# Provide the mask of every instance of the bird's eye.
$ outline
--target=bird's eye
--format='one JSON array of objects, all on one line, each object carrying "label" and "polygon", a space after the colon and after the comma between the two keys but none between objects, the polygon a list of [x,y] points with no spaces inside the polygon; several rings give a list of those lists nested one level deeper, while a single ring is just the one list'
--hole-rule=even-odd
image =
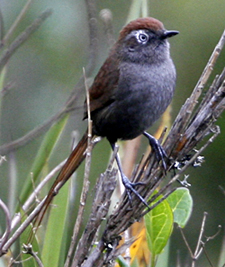
[{"label": "bird's eye", "polygon": [[138,37],[139,41],[139,42],[144,43],[146,43],[147,42],[149,38],[147,34],[143,33],[141,33],[141,35],[140,33]]}]

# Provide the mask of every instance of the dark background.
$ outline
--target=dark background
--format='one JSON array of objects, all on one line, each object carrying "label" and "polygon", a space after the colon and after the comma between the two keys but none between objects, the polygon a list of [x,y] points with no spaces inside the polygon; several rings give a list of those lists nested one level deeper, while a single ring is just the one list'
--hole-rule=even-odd
[{"label": "dark background", "polygon": [[[2,100],[1,105],[1,144],[17,139],[45,121],[58,110],[65,102],[82,73],[82,68],[87,64],[89,42],[86,9],[84,1],[78,0],[53,1],[46,0],[34,2],[16,32],[17,34],[24,30],[40,12],[47,8],[53,8],[54,13],[30,39],[16,52],[7,65],[6,83],[12,81],[14,86]],[[157,1],[149,1],[149,14],[162,21],[167,29],[179,30],[180,34],[170,40],[171,46],[171,53],[177,69],[177,87],[172,106],[172,113],[173,119],[182,105],[193,89],[225,27],[225,0],[201,0]],[[212,145],[204,152],[205,160],[201,168],[188,169],[189,181],[192,185],[190,189],[194,202],[193,213],[184,231],[193,250],[196,244],[204,211],[208,212],[205,235],[209,236],[215,234],[219,224],[224,226],[225,204],[225,197],[219,189],[219,184],[225,188],[225,123],[223,114],[218,122],[221,128],[221,133]],[[10,198],[12,208],[14,206],[18,196],[44,135],[42,135],[24,147],[15,152],[16,168],[15,180],[16,186],[14,197],[9,196],[9,183],[8,176],[9,165],[6,161],[1,167],[0,186],[0,197],[7,203]],[[71,131],[75,129],[83,133],[87,123],[81,121],[83,113],[81,108],[75,111],[62,135],[55,152],[50,160],[49,169],[53,168],[56,164],[67,156],[70,148]],[[97,12],[104,8],[109,8],[113,14],[113,25],[116,38],[122,26],[126,23],[130,2],[126,0],[103,0],[97,2]],[[24,5],[26,1],[0,0],[0,6],[7,31]],[[93,177],[98,176],[106,166],[110,151],[108,143],[104,141],[96,148],[93,155],[92,172]],[[175,266],[178,248],[180,251],[182,262],[186,259],[188,253],[178,231],[175,227],[171,242],[171,266]],[[206,246],[210,259],[217,267],[224,229],[220,234]],[[108,52],[106,37],[103,33],[103,26],[99,18],[99,48],[98,66],[95,73],[106,57]],[[213,74],[221,72],[225,65],[225,51],[223,51],[219,59]],[[210,266],[202,255],[196,266]],[[80,107],[83,107],[84,93],[80,97]]]}]

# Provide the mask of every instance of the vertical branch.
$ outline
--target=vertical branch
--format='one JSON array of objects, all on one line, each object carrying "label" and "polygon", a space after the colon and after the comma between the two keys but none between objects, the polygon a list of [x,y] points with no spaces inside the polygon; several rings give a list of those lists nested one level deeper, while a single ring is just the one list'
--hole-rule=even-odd
[{"label": "vertical branch", "polygon": [[15,199],[17,184],[17,178],[18,180],[17,173],[17,166],[16,161],[15,154],[16,153],[12,152],[9,155],[9,179],[8,183],[9,188],[8,195],[8,206],[11,213],[12,213],[15,207]]},{"label": "vertical branch", "polygon": [[89,142],[92,136],[92,123],[91,118],[90,105],[90,101],[89,90],[88,86],[87,81],[85,70],[83,67],[83,73],[85,86],[86,96],[87,109],[88,125],[88,132]]},{"label": "vertical branch", "polygon": [[86,154],[85,169],[83,184],[83,186],[80,198],[80,204],[76,221],[74,227],[72,239],[68,253],[65,265],[65,267],[68,267],[70,263],[77,239],[78,233],[79,233],[83,218],[84,209],[86,204],[88,191],[89,191],[89,186],[90,182],[89,179],[91,160],[91,152],[93,147],[93,143],[91,142],[92,136],[92,125],[90,109],[90,102],[89,93],[86,76],[84,67],[83,69],[83,73],[85,86],[86,94],[87,111],[88,117],[88,142]]},{"label": "vertical branch", "polygon": [[110,49],[115,42],[114,33],[112,23],[113,17],[112,12],[108,9],[102,9],[100,12],[100,18],[102,19],[104,27],[104,32],[106,36],[107,40],[107,43]]},{"label": "vertical branch", "polygon": [[202,223],[200,231],[198,240],[197,244],[194,254],[196,257],[198,253],[199,253],[202,242],[202,239],[205,228],[206,218],[208,214],[206,213],[208,212],[204,212]]},{"label": "vertical branch", "polygon": [[87,8],[88,16],[89,34],[90,38],[89,55],[89,59],[88,63],[86,67],[86,72],[89,77],[90,74],[93,70],[95,66],[97,56],[98,52],[97,38],[97,25],[96,10],[95,1],[93,0],[85,0]]}]

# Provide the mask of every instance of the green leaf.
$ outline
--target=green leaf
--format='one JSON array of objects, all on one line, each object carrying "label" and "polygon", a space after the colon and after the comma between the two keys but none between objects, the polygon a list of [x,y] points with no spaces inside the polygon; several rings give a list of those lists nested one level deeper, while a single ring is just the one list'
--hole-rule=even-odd
[{"label": "green leaf", "polygon": [[142,15],[140,13],[141,9],[142,1],[138,0],[132,0],[128,14],[127,21],[127,23],[135,19],[136,19]]},{"label": "green leaf", "polygon": [[[33,176],[33,180],[36,181],[41,172],[46,165],[53,149],[56,144],[59,137],[64,127],[67,120],[67,116],[60,121],[51,127],[51,128],[46,135],[38,151],[33,164],[31,168],[31,172]],[[23,204],[33,189],[32,184],[30,177],[28,177],[25,184],[21,194],[20,197],[20,202],[18,202]],[[29,237],[32,232],[30,225],[22,234],[20,238],[20,245],[26,244],[29,239]],[[24,261],[23,266],[28,267],[32,266],[36,266],[36,264],[33,259],[28,261],[25,259],[31,256],[29,255],[22,254],[22,258]],[[38,252],[38,256],[40,257],[39,245],[36,239],[35,237],[32,243],[33,247],[33,251]],[[23,214],[22,210],[20,214]]]},{"label": "green leaf", "polygon": [[164,249],[163,248],[163,252],[158,256],[157,260],[156,265],[155,267],[163,267],[161,266],[165,267],[167,266],[168,267],[169,265],[170,249],[170,243],[171,239],[169,239]]},{"label": "green leaf", "polygon": [[[147,238],[148,246],[152,254],[153,259],[156,255],[161,253],[163,249],[166,245],[171,234],[173,227],[173,214],[170,206],[166,200],[164,200],[145,216],[145,221]],[[159,196],[152,204],[152,205],[156,203],[162,196]]]},{"label": "green leaf", "polygon": [[131,21],[140,17],[145,17],[149,16],[149,13],[148,0],[141,0],[143,1],[137,0],[132,0],[129,10],[127,18],[127,23],[129,23]]},{"label": "green leaf", "polygon": [[68,194],[69,188],[69,182],[67,182],[60,191],[58,195],[56,196],[52,205],[48,221],[44,240],[44,244],[42,252],[42,260],[44,266],[64,266],[58,262],[65,259],[65,255],[64,254],[66,250],[64,249],[65,243],[63,240],[64,234],[66,234],[66,222],[67,222],[66,218],[68,213],[69,193]]},{"label": "green leaf", "polygon": [[167,199],[168,202],[173,212],[174,216],[174,222],[176,222],[179,226],[183,228],[186,224],[191,215],[193,204],[193,200],[188,189],[186,188],[177,188]]},{"label": "green leaf", "polygon": [[130,267],[130,265],[128,265],[124,258],[120,255],[120,257],[119,255],[116,261],[118,262],[118,263],[120,267]]},{"label": "green leaf", "polygon": [[66,121],[67,123],[68,116],[66,116],[54,125],[51,128],[47,133],[39,149],[35,158],[32,166],[27,178],[21,194],[20,197],[20,203],[22,203],[23,204],[33,189],[33,185],[31,181],[31,172],[32,174],[32,178],[34,182],[35,182],[43,169],[48,161],[49,158],[57,142],[60,135],[64,128]]}]

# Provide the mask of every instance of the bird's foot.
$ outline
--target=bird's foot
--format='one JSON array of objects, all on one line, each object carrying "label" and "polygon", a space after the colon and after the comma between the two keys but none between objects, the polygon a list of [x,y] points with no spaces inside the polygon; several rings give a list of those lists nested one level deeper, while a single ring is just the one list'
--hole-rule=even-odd
[{"label": "bird's foot", "polygon": [[[149,209],[150,209],[149,205],[148,204],[143,197],[139,194],[135,188],[135,186],[141,185],[145,185],[145,183],[140,182],[134,183],[130,182],[130,181],[124,173],[122,169],[122,167],[120,159],[117,152],[116,157],[116,159],[119,170],[122,180],[124,186],[126,190],[131,207],[132,207],[132,199],[131,192],[133,192],[140,201]],[[114,151],[115,147],[115,143],[111,143],[112,148]]]},{"label": "bird's foot", "polygon": [[162,165],[165,171],[167,168],[166,160],[168,160],[168,157],[165,151],[156,138],[146,132],[144,132],[143,135],[147,137],[149,141],[149,143],[156,155],[156,157],[158,161],[162,161]]},{"label": "bird's foot", "polygon": [[145,185],[145,183],[140,182],[134,183],[130,182],[130,180],[123,174],[125,173],[120,174],[122,175],[122,181],[124,186],[126,190],[127,195],[131,206],[132,208],[132,199],[131,192],[133,192],[136,196],[148,209],[150,208],[148,204],[145,200],[138,192],[135,188],[135,186],[141,185]]}]

